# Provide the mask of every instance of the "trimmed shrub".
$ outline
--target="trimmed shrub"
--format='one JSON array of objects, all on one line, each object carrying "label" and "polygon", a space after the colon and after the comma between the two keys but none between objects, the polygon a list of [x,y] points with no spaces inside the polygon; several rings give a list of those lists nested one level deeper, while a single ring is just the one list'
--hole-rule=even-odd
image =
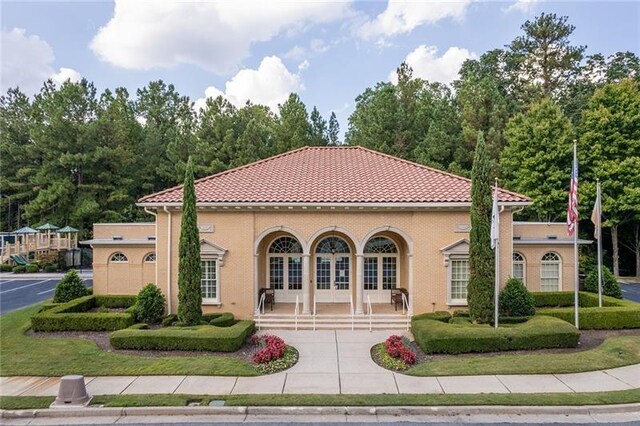
[{"label": "trimmed shrub", "polygon": [[206,314],[202,316],[203,321],[211,325],[222,327],[227,327],[232,325],[236,322],[232,313],[224,313]]},{"label": "trimmed shrub", "polygon": [[133,295],[94,295],[95,301],[95,306],[103,306],[109,308],[126,308],[131,313],[133,313],[134,306],[137,300],[137,297]]},{"label": "trimmed shrub", "polygon": [[[565,292],[533,292],[531,293],[534,298],[536,308],[547,307],[573,307],[574,303],[574,292],[570,291]],[[586,292],[579,292],[579,307],[598,307],[598,297],[592,293]],[[621,306],[622,301],[609,297],[603,297],[603,306]]]},{"label": "trimmed shrub", "polygon": [[525,317],[535,315],[535,302],[533,297],[528,290],[520,280],[516,278],[511,278],[499,294],[499,303],[500,315],[516,317]]},{"label": "trimmed shrub", "polygon": [[134,324],[133,314],[129,312],[119,313],[89,313],[90,309],[101,306],[116,308],[126,308],[131,300],[131,296],[91,296],[93,295],[75,299],[66,303],[63,303],[34,315],[31,319],[31,326],[34,331],[111,331],[126,328]]},{"label": "trimmed shrub", "polygon": [[151,283],[142,288],[138,294],[134,310],[134,313],[136,320],[151,324],[160,322],[164,314],[165,308],[165,297],[161,290],[155,285]]},{"label": "trimmed shrub", "polygon": [[234,325],[229,327],[219,327],[208,325],[204,325],[188,327],[170,327],[152,330],[143,330],[125,329],[116,331],[110,334],[110,344],[117,349],[152,350],[209,351],[234,352],[242,346],[246,339],[254,330],[254,321],[240,321]]},{"label": "trimmed shrub", "polygon": [[[608,296],[618,299],[622,299],[623,297],[621,289],[618,282],[612,272],[606,267],[602,267],[602,294]],[[592,293],[598,293],[598,273],[597,268],[591,271],[588,275],[585,282],[585,290]]]},{"label": "trimmed shrub", "polygon": [[488,325],[474,324],[448,324],[427,319],[417,320],[412,321],[412,331],[416,341],[425,353],[441,353],[454,354],[476,352],[489,352],[515,350],[529,350],[549,348],[565,348],[577,346],[580,334],[572,325],[555,318],[537,316],[524,323],[500,327],[496,329]]},{"label": "trimmed shrub", "polygon": [[499,323],[500,325],[507,324],[518,324],[523,323],[531,319],[531,316],[516,317],[514,316],[507,316],[503,317],[499,317]]},{"label": "trimmed shrub", "polygon": [[168,327],[174,325],[177,321],[178,323],[178,318],[176,314],[168,314],[162,321],[162,326],[164,327]]},{"label": "trimmed shrub", "polygon": [[[595,329],[623,329],[640,328],[640,308],[636,306],[624,307],[606,307],[600,308],[596,307],[582,308],[578,309],[579,321],[579,327],[584,330]],[[542,309],[537,312],[541,316],[549,316],[564,320],[568,323],[574,324],[574,308],[557,308],[555,309]]]},{"label": "trimmed shrub", "polygon": [[44,272],[51,273],[56,272],[58,269],[57,265],[46,265],[44,268]]},{"label": "trimmed shrub", "polygon": [[14,267],[14,266],[7,264],[0,264],[0,271],[3,272],[12,272]]},{"label": "trimmed shrub", "polygon": [[446,311],[437,311],[432,313],[425,313],[413,316],[411,322],[420,320],[425,319],[433,320],[448,323],[451,318],[451,314]]},{"label": "trimmed shrub", "polygon": [[25,271],[28,273],[36,273],[40,271],[40,266],[39,268],[38,264],[29,264],[25,266]]},{"label": "trimmed shrub", "polygon": [[42,311],[45,311],[56,307],[62,304],[58,303],[48,302],[44,302],[42,306]]},{"label": "trimmed shrub", "polygon": [[58,303],[64,303],[80,297],[86,296],[91,293],[85,286],[82,280],[75,269],[71,269],[63,278],[56,287],[53,299],[53,302]]},{"label": "trimmed shrub", "polygon": [[22,265],[19,265],[12,268],[12,272],[17,274],[20,273],[25,273],[26,271],[26,266]]}]

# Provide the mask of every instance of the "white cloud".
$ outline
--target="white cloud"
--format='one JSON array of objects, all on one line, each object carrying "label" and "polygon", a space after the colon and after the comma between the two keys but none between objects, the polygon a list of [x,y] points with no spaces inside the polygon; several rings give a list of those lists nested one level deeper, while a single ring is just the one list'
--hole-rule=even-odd
[{"label": "white cloud", "polygon": [[249,100],[255,104],[261,104],[270,107],[273,111],[277,111],[277,106],[285,101],[291,92],[298,92],[306,89],[299,75],[291,72],[286,68],[279,57],[275,56],[264,57],[257,69],[244,69],[240,71],[226,83],[224,92],[212,86],[208,87],[205,91],[205,97],[195,101],[194,109],[199,110],[205,106],[207,98],[222,96],[229,100],[234,106],[241,107]]},{"label": "white cloud", "polygon": [[73,83],[79,82],[82,78],[81,74],[77,71],[73,69],[69,68],[61,67],[58,72],[54,74],[50,77],[56,85],[60,86],[67,81],[71,81]]},{"label": "white cloud", "polygon": [[534,8],[535,4],[543,0],[518,0],[505,9],[506,13],[516,11],[524,13],[528,13]]},{"label": "white cloud", "polygon": [[1,84],[3,94],[8,88],[18,86],[23,92],[29,95],[36,93],[48,77],[54,72],[50,66],[54,59],[53,51],[47,42],[35,35],[27,35],[25,29],[15,28],[10,31],[1,31],[1,42],[2,62]]},{"label": "white cloud", "polygon": [[219,73],[229,72],[243,59],[248,56],[252,43],[268,41],[280,33],[289,33],[304,29],[311,24],[332,22],[342,19],[351,13],[351,3],[347,0],[324,2],[309,0],[300,1],[272,0],[251,1],[245,0],[205,2],[175,1],[152,1],[138,2],[123,0],[116,0],[114,16],[96,35],[91,43],[91,48],[100,59],[120,67],[135,69],[147,69],[155,67],[170,67],[183,63],[194,64],[208,70]]},{"label": "white cloud", "polygon": [[[427,80],[431,82],[437,82],[449,84],[456,79],[460,68],[463,62],[468,59],[477,59],[476,54],[466,49],[458,47],[451,47],[440,57],[437,56],[438,51],[437,47],[433,46],[420,45],[406,56],[405,61],[413,70],[413,76]],[[389,78],[394,84],[397,83],[397,76],[395,70],[390,73]]]},{"label": "white cloud", "polygon": [[304,60],[298,65],[298,69],[299,71],[303,71],[307,69],[310,65],[309,61],[308,60]]},{"label": "white cloud", "polygon": [[297,60],[301,59],[306,56],[307,50],[307,49],[303,47],[296,45],[288,51],[282,55],[283,57],[288,59]]},{"label": "white cloud", "polygon": [[387,8],[374,19],[364,22],[357,30],[359,36],[365,39],[374,39],[378,38],[380,43],[384,45],[384,38],[387,37],[410,32],[417,27],[426,24],[432,24],[446,18],[461,20],[471,0],[436,1],[389,0]]}]

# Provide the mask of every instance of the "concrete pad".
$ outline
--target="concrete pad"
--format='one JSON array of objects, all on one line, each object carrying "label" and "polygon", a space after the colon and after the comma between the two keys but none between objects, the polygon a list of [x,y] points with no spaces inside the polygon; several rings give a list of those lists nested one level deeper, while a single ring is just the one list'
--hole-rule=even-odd
[{"label": "concrete pad", "polygon": [[185,378],[187,376],[138,376],[126,389],[122,390],[122,394],[172,394]]},{"label": "concrete pad", "polygon": [[379,366],[372,360],[370,356],[365,357],[340,357],[339,360],[340,369],[340,373],[385,373],[389,371]]},{"label": "concrete pad", "polygon": [[450,394],[467,394],[490,393],[509,393],[509,390],[498,380],[496,376],[446,376],[437,378],[445,393]]},{"label": "concrete pad", "polygon": [[86,384],[87,392],[91,395],[114,395],[119,394],[131,384],[138,376],[101,376],[95,378]]},{"label": "concrete pad", "polygon": [[612,369],[604,370],[605,373],[622,381],[636,388],[640,388],[640,364],[635,364],[637,365],[633,365]]},{"label": "concrete pad", "polygon": [[113,424],[120,418],[117,416],[87,416],[83,417],[35,417],[28,425],[82,425],[105,424]]},{"label": "concrete pad", "polygon": [[337,357],[337,352],[335,343],[310,343],[298,343],[294,345],[298,351],[301,357]]},{"label": "concrete pad", "polygon": [[337,357],[300,357],[297,363],[291,368],[287,370],[287,373],[338,373],[338,361]]},{"label": "concrete pad", "polygon": [[288,424],[295,423],[293,424],[313,423],[315,424],[328,422],[331,423],[344,423],[346,415],[342,414],[324,414],[320,417],[313,415],[301,415],[287,414],[277,415],[255,414],[248,414],[245,420],[245,423],[263,423],[265,422],[275,424]]},{"label": "concrete pad", "polygon": [[44,377],[21,376],[14,377],[4,377],[0,387],[0,395],[13,396],[19,395],[23,392],[32,387],[43,382],[48,378]]},{"label": "concrete pad", "polygon": [[354,331],[348,330],[336,330],[336,336],[338,344],[347,343],[367,343],[371,342],[371,346],[376,343],[382,342],[392,335],[405,335],[406,330],[377,330],[373,331],[355,330]]},{"label": "concrete pad", "polygon": [[167,425],[172,424],[185,424],[202,423],[206,424],[217,423],[227,424],[232,423],[242,423],[245,418],[245,414],[233,415],[222,414],[206,415],[200,415],[195,414],[191,415],[160,415],[140,416],[136,415],[132,416],[122,416],[115,424],[136,424],[140,425],[145,424],[163,424]]},{"label": "concrete pad", "polygon": [[382,373],[340,373],[341,387],[341,394],[397,394],[398,390],[394,378],[393,373],[389,372]]},{"label": "concrete pad", "polygon": [[236,384],[232,391],[232,394],[281,394],[285,383],[286,373],[279,373],[277,374],[254,377],[238,377]]},{"label": "concrete pad", "polygon": [[572,392],[574,391],[553,375],[547,374],[545,375],[497,375],[498,379],[513,393],[544,393],[567,392]]},{"label": "concrete pad", "polygon": [[57,396],[61,379],[57,377],[50,377],[34,386],[21,393],[21,396]]},{"label": "concrete pad", "polygon": [[601,371],[595,371],[594,372],[567,374],[560,374],[554,375],[559,379],[576,392],[595,392],[619,390],[624,390],[633,388],[628,384],[623,382]]},{"label": "concrete pad", "polygon": [[237,377],[231,377],[199,376],[187,376],[174,392],[175,394],[214,395],[225,395],[230,394],[236,383]]},{"label": "concrete pad", "polygon": [[267,331],[261,331],[260,334],[270,334],[278,336],[284,339],[286,343],[291,344],[295,346],[295,343],[335,343],[336,339],[335,332],[334,330],[302,330],[298,331],[292,330],[269,330]]},{"label": "concrete pad", "polygon": [[3,419],[3,425],[12,426],[17,426],[28,425],[29,423],[32,419],[30,418],[14,418],[12,419]]},{"label": "concrete pad", "polygon": [[359,342],[355,343],[338,343],[338,357],[370,357],[370,353],[371,347],[375,345],[375,343],[367,342]]},{"label": "concrete pad", "polygon": [[285,384],[283,393],[288,394],[340,394],[339,377],[337,373],[288,373]]},{"label": "concrete pad", "polygon": [[444,393],[436,377],[418,377],[410,376],[398,373],[394,373],[395,378],[400,394],[440,394]]}]

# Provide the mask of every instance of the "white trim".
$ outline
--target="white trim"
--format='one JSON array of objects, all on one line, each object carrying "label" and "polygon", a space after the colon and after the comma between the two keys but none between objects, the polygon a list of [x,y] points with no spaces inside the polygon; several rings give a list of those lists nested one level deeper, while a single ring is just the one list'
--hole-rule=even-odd
[{"label": "white trim", "polygon": [[133,245],[156,246],[156,240],[140,239],[124,239],[120,240],[106,239],[99,239],[97,240],[90,240],[80,241],[80,244],[94,245],[98,246],[123,245]]},{"label": "white trim", "polygon": [[[259,247],[263,240],[272,233],[279,232],[289,233],[295,237],[301,245],[303,250],[303,254],[309,254],[309,246],[306,241],[302,236],[300,232],[292,228],[282,225],[268,228],[262,231],[255,240],[254,245],[254,255],[260,255]],[[268,252],[268,246],[267,249]]]},{"label": "white trim", "polygon": [[[206,261],[210,261],[214,262],[215,272],[215,288],[216,298],[208,298],[202,297],[201,304],[204,305],[221,305],[221,283],[220,270],[221,262],[220,258],[213,254],[201,254],[200,262]],[[200,284],[202,288],[202,277]]]},{"label": "white trim", "polygon": [[[447,304],[450,306],[467,306],[468,303],[466,298],[464,299],[452,299],[452,268],[451,261],[458,261],[465,260],[469,263],[469,255],[458,254],[454,254],[449,260],[446,265],[447,269]],[[468,287],[468,280],[467,285]]]},{"label": "white trim", "polygon": [[[143,258],[143,263],[157,263],[157,253],[154,251],[150,252],[148,252]],[[147,259],[147,258],[151,255],[153,255],[154,259],[155,260],[149,261]]]},{"label": "white trim", "polygon": [[518,261],[517,264],[521,264],[522,266],[522,273],[523,271],[522,278],[521,277],[522,282],[525,286],[526,287],[527,264],[527,260],[523,253],[517,251],[513,251],[512,254],[512,266],[511,276],[514,278],[520,278],[515,276],[514,269],[515,264],[516,266],[516,262],[517,261],[513,260],[513,257],[517,254],[521,256],[523,260],[522,261]]},{"label": "white trim", "polygon": [[[130,223],[94,223],[93,226],[148,226],[155,225],[155,222],[134,222]],[[148,213],[151,214],[153,213]]]},{"label": "white trim", "polygon": [[[197,202],[196,207],[247,208],[334,208],[339,207],[365,209],[394,208],[402,209],[421,208],[467,208],[471,207],[471,202],[409,202],[405,203],[399,202],[392,203],[376,202],[355,202],[351,203],[327,202],[310,203],[302,202],[298,203],[294,202],[249,202],[245,203],[233,202]],[[164,203],[148,202],[142,202],[135,205],[142,207],[181,207],[183,202],[168,202]],[[498,205],[508,207],[529,206],[532,202],[522,202],[499,202]]]},{"label": "white trim", "polygon": [[[330,227],[325,227],[318,230],[309,238],[309,243],[308,248],[314,247],[314,251],[318,243],[325,238],[331,236],[336,236],[340,238],[344,239],[343,237],[336,234],[340,233],[348,237],[353,245],[355,249],[355,255],[362,254],[361,246],[360,241],[355,235],[355,234],[345,228],[337,226],[328,226]],[[328,234],[321,239],[318,239],[324,234]],[[350,242],[346,240],[347,244]]]},{"label": "white trim", "polygon": [[539,222],[519,221],[514,221],[513,224],[516,225],[548,225],[546,226],[561,225],[566,226],[566,222]]},{"label": "white trim", "polygon": [[[409,234],[405,231],[400,228],[388,225],[375,228],[369,231],[362,240],[362,247],[361,251],[364,252],[364,247],[370,239],[380,233],[387,232],[391,232],[396,234],[403,238],[406,245],[408,249],[408,255],[413,255],[413,241]],[[394,243],[398,246],[397,242],[395,240]],[[397,247],[397,248],[399,252],[399,247]]]},{"label": "white trim", "polygon": [[[573,239],[547,239],[538,238],[534,239],[513,239],[513,245],[547,245],[551,246],[556,245],[573,245],[574,242]],[[577,244],[591,244],[594,242],[590,240],[579,239]]]},{"label": "white trim", "polygon": [[[561,255],[554,251],[551,250],[546,252],[542,255],[540,259],[539,270],[539,291],[543,292],[562,291],[563,285],[562,268],[563,270],[563,260]],[[546,264],[558,265],[558,288],[555,290],[543,290],[542,285],[542,266]],[[556,261],[546,261],[542,259],[549,253],[556,255],[559,259]]]},{"label": "white trim", "polygon": [[[109,263],[119,263],[123,264],[125,263],[129,263],[129,260],[127,255],[121,251],[114,251],[109,257]],[[120,255],[124,257],[125,260],[113,260],[114,256],[117,256],[115,255]]]}]

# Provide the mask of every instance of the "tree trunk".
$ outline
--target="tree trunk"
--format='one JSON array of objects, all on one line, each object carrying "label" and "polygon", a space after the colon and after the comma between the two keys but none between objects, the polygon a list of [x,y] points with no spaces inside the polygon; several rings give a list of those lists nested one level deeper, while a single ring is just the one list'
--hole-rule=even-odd
[{"label": "tree trunk", "polygon": [[613,253],[613,272],[616,277],[620,276],[619,275],[619,258],[618,235],[618,225],[612,225],[611,230],[612,243]]}]

